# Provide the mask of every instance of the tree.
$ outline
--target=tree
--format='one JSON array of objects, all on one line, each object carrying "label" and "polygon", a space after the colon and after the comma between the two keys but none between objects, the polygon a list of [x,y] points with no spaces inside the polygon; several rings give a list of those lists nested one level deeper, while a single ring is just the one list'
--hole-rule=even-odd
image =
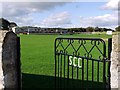
[{"label": "tree", "polygon": [[18,25],[14,22],[10,22],[10,27],[16,27]]},{"label": "tree", "polygon": [[74,34],[73,29],[74,28],[68,28],[68,31],[70,35],[73,35]]},{"label": "tree", "polygon": [[101,28],[97,27],[95,27],[94,31],[97,32],[101,32],[102,31]]},{"label": "tree", "polygon": [[1,18],[0,19],[0,29],[5,30],[9,30],[10,23],[7,19]]},{"label": "tree", "polygon": [[119,26],[115,28],[115,30],[120,32],[120,26]]},{"label": "tree", "polygon": [[18,25],[14,22],[10,22],[9,29],[10,30],[12,30],[12,28],[17,26]]},{"label": "tree", "polygon": [[86,30],[88,32],[93,32],[94,30],[94,28],[92,27],[87,27]]}]

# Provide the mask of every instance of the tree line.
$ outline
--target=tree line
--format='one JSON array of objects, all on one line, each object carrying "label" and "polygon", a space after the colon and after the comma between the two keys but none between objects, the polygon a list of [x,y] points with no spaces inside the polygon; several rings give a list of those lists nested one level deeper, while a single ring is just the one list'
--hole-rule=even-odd
[{"label": "tree line", "polygon": [[[111,31],[120,31],[120,26],[118,26],[114,29],[116,30],[109,29],[111,28],[106,28],[94,27],[90,27],[82,28],[84,27],[76,28],[46,28],[49,30],[57,30],[55,29],[62,30],[67,30],[72,33],[75,32],[98,32]],[[12,27],[16,26],[18,25],[14,22],[10,22],[6,19],[2,18],[0,18],[0,29],[4,30],[8,30],[9,29]],[[26,27],[21,27],[24,28]],[[31,25],[31,27],[32,27],[32,26]],[[39,27],[38,26],[38,28],[39,28]]]},{"label": "tree line", "polygon": [[71,31],[69,30],[76,32],[98,32],[111,31],[115,31],[109,28],[105,28],[95,27],[89,27],[85,28],[81,27],[79,28],[70,28],[67,30]]},{"label": "tree line", "polygon": [[9,30],[13,27],[18,25],[14,22],[11,22],[6,19],[2,18],[0,18],[0,29],[5,30]]}]

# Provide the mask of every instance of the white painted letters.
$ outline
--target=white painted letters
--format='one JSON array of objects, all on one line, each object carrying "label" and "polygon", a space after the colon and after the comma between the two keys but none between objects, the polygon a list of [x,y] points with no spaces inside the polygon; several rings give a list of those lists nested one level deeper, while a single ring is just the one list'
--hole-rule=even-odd
[{"label": "white painted letters", "polygon": [[[80,64],[81,59],[82,58],[80,58],[69,56],[69,65],[72,66],[80,68],[82,68],[81,64],[80,66],[81,62]],[[76,62],[76,60],[77,60],[77,61]]]},{"label": "white painted letters", "polygon": [[72,65],[72,56],[69,56],[69,65]]},{"label": "white painted letters", "polygon": [[74,57],[73,60],[73,66],[76,67],[77,65],[75,63],[75,59],[76,61],[77,57]]},{"label": "white painted letters", "polygon": [[81,66],[80,65],[80,60],[83,60],[80,58],[78,58],[78,67],[81,68],[83,67]]}]

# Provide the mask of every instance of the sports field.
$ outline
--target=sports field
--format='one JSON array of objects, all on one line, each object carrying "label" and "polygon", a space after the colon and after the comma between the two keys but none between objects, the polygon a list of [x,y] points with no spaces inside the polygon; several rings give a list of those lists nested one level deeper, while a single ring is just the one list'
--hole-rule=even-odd
[{"label": "sports field", "polygon": [[54,44],[55,38],[60,37],[71,37],[88,38],[103,38],[105,41],[107,38],[111,38],[111,36],[104,34],[99,35],[97,34],[77,34],[73,35],[20,35],[21,43],[21,68],[23,75],[22,73],[23,78],[22,76],[23,85],[22,83],[23,88],[50,88],[54,87]]}]

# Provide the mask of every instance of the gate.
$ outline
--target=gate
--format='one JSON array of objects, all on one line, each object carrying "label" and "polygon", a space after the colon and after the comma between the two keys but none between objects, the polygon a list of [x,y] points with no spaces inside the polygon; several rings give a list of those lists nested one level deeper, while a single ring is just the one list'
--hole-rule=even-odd
[{"label": "gate", "polygon": [[[96,38],[56,38],[55,43],[55,88],[58,89],[67,89],[76,88],[80,88],[84,90],[95,89],[106,90],[110,90],[110,56],[112,45],[112,39],[110,38],[107,43],[104,40]],[[108,45],[105,44],[107,44],[108,42]]]}]

